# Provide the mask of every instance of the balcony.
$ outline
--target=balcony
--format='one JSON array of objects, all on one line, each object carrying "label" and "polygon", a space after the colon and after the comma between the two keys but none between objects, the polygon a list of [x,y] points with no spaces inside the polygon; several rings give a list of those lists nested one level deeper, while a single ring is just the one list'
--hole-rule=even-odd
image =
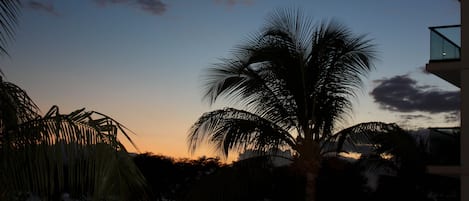
[{"label": "balcony", "polygon": [[458,60],[460,59],[461,45],[461,38],[460,25],[452,25],[448,26],[430,27],[430,61]]},{"label": "balcony", "polygon": [[460,76],[459,71],[462,66],[460,61],[461,59],[461,25],[450,25],[448,26],[444,26],[430,27],[430,60],[426,67],[427,71],[434,74],[456,86],[460,87]]}]

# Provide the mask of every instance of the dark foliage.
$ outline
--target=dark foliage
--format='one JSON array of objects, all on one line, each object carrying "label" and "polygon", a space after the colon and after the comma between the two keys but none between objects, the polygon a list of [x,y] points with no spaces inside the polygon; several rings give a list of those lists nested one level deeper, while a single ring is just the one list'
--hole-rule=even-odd
[{"label": "dark foliage", "polygon": [[[303,201],[305,196],[305,177],[296,169],[294,164],[276,167],[262,157],[248,159],[228,165],[223,164],[216,158],[207,158],[203,157],[196,160],[184,159],[177,160],[166,156],[145,153],[135,156],[134,161],[146,178],[152,191],[151,200],[206,201],[232,200],[237,201]],[[432,198],[439,200],[459,200],[459,179],[424,174],[417,177],[407,174],[389,175],[379,175],[375,172],[379,176],[376,191],[370,187],[364,173],[370,170],[363,166],[363,161],[356,162],[339,157],[324,157],[321,163],[321,167],[317,179],[317,188],[316,201],[325,201],[354,200],[366,201],[377,200],[383,201],[390,200],[405,200],[426,201]]]},{"label": "dark foliage", "polygon": [[411,181],[409,182],[408,178],[396,176],[381,176],[379,180],[378,188],[377,189],[373,196],[374,200],[387,201],[402,200],[425,201],[430,201],[427,194],[424,189],[420,188],[420,186]]},{"label": "dark foliage", "polygon": [[[298,172],[293,165],[277,167],[267,165],[261,162],[255,166],[251,164],[247,165],[243,162],[239,162],[222,168],[214,174],[200,180],[189,193],[187,200],[197,201],[200,200],[208,201],[213,200],[226,200],[261,201],[265,200],[280,201],[303,201],[305,196],[305,180],[304,175]],[[323,162],[318,178],[317,193],[317,201],[336,200],[365,200],[369,198],[371,194],[370,188],[366,186],[367,179],[361,175],[361,169],[351,163],[339,158],[327,158]]]},{"label": "dark foliage", "polygon": [[199,181],[191,190],[185,200],[198,201],[207,201],[230,200],[257,201],[270,200],[274,201],[291,200],[304,200],[304,177],[296,173],[289,167],[282,167],[276,168],[265,166],[249,166],[241,164],[233,164],[232,166],[228,166],[221,169],[214,174],[207,177]]},{"label": "dark foliage", "polygon": [[323,158],[322,165],[317,180],[318,183],[317,188],[317,201],[333,201],[356,200],[365,201],[370,199],[371,195],[371,190],[369,186],[367,186],[367,178],[363,176],[363,169],[359,166],[342,158],[334,157]]},{"label": "dark foliage", "polygon": [[210,158],[202,157],[196,160],[183,159],[181,160],[176,160],[172,158],[160,155],[154,155],[150,153],[143,153],[134,157],[134,161],[146,179],[151,189],[151,194],[150,196],[152,200],[180,200],[186,195],[188,190],[193,186],[193,184],[201,178],[214,172],[223,166],[223,165],[218,158]]}]

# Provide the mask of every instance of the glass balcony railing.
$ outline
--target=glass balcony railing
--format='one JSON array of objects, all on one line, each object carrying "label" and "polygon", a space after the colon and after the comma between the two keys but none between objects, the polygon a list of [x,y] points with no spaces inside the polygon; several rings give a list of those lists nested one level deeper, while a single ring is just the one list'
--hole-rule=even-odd
[{"label": "glass balcony railing", "polygon": [[430,27],[430,61],[452,60],[456,60],[460,59],[461,38],[460,25],[452,25],[448,26]]}]

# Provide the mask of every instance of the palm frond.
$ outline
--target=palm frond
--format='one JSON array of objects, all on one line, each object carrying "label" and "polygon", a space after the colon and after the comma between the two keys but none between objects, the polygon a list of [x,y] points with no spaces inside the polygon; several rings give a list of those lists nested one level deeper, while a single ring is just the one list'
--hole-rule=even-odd
[{"label": "palm frond", "polygon": [[[331,150],[331,145],[334,146],[337,153],[343,151],[355,151],[366,155],[377,156],[387,155],[391,157],[394,168],[399,171],[399,174],[411,174],[422,173],[425,168],[421,151],[418,147],[416,140],[407,132],[395,124],[390,124],[379,122],[369,122],[355,125],[341,131],[327,140],[327,143],[322,144],[330,150]],[[357,150],[359,146],[369,148],[366,150]]]},{"label": "palm frond", "polygon": [[0,54],[3,54],[8,55],[7,51],[6,50],[6,45],[7,47],[9,41],[13,40],[14,36],[14,31],[17,25],[17,18],[20,13],[21,2],[18,0],[1,0],[0,3],[0,29],[1,27],[0,36]]},{"label": "palm frond", "polygon": [[265,39],[269,38],[275,40],[271,43],[275,43],[284,45],[288,44],[291,48],[293,52],[306,52],[309,48],[312,39],[311,35],[314,27],[312,19],[305,16],[303,10],[299,9],[291,9],[288,8],[284,9],[278,9],[273,12],[267,19],[267,24],[263,30],[263,38]]},{"label": "palm frond", "polygon": [[189,150],[193,153],[200,144],[207,142],[213,144],[214,146],[222,155],[227,156],[230,150],[241,151],[248,149],[258,150],[262,150],[266,151],[272,149],[281,147],[286,145],[290,146],[294,146],[294,139],[288,132],[268,120],[249,112],[230,108],[226,108],[206,113],[200,117],[198,121],[191,127],[188,137]]},{"label": "palm frond", "polygon": [[10,133],[18,129],[18,125],[35,119],[40,117],[39,112],[39,108],[27,94],[25,91],[14,84],[9,82],[3,81],[0,75],[0,149],[6,144],[10,137]]},{"label": "palm frond", "polygon": [[[100,116],[102,118],[98,119],[89,120],[94,122],[96,122],[91,125],[97,125],[97,129],[102,130],[100,131],[105,131],[109,134],[111,134],[116,137],[118,133],[121,133],[125,139],[129,141],[138,152],[140,152],[138,147],[137,146],[133,141],[128,133],[136,135],[135,134],[135,133],[125,126],[109,116],[102,113],[96,111],[92,111],[92,114],[96,114]],[[125,147],[121,145],[120,148],[125,149]]]},{"label": "palm frond", "polygon": [[[349,29],[336,21],[333,20],[323,23],[314,30],[312,49],[308,56],[308,73],[314,78],[308,87],[309,93],[313,95],[315,100],[318,104],[316,110],[317,116],[326,115],[330,115],[323,119],[329,122],[344,123],[346,115],[352,113],[352,105],[351,98],[356,97],[355,91],[362,87],[362,80],[373,68],[372,61],[376,58],[374,47],[370,40],[366,40],[364,36],[356,36],[351,33]],[[329,123],[328,130],[332,131],[334,124]]]},{"label": "palm frond", "polygon": [[2,163],[1,172],[5,173],[0,180],[2,184],[1,192],[23,192],[35,194],[45,199],[54,199],[62,193],[68,193],[75,198],[86,197],[95,199],[128,200],[134,191],[139,191],[137,195],[144,195],[145,183],[144,178],[130,159],[124,147],[118,139],[119,124],[105,116],[95,120],[92,115],[97,113],[81,109],[65,115],[59,113],[58,106],[53,106],[44,117],[39,118],[20,124],[17,132],[12,133],[10,139],[0,152]]},{"label": "palm frond", "polygon": [[[325,140],[329,143],[325,143],[324,146],[329,146],[328,150],[330,150],[332,144],[334,144],[336,148],[335,151],[339,152],[346,151],[358,151],[357,145],[370,146],[374,146],[379,144],[378,136],[384,136],[396,134],[401,132],[403,130],[395,124],[392,124],[380,122],[367,122],[365,123],[361,123],[342,130]],[[345,146],[347,146],[347,150],[345,150]]]},{"label": "palm frond", "polygon": [[295,115],[292,115],[294,106],[288,98],[290,96],[283,95],[284,91],[279,90],[279,84],[269,71],[268,67],[260,67],[253,64],[251,65],[241,60],[236,61],[227,59],[208,70],[205,96],[212,104],[219,96],[225,96],[227,99],[242,105],[246,109],[263,117],[277,123],[292,127]]},{"label": "palm frond", "polygon": [[[31,120],[39,116],[39,108],[23,89],[10,82],[4,81],[0,75],[0,83],[1,103],[0,101],[1,107],[1,111],[8,111],[12,110],[11,113],[15,116],[18,121],[17,123],[20,123]],[[1,114],[5,114],[8,112],[4,112]]]}]

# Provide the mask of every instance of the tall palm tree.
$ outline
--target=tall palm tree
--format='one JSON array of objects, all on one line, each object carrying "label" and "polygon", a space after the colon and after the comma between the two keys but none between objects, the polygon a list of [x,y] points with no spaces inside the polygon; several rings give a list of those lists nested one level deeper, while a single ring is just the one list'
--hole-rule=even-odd
[{"label": "tall palm tree", "polygon": [[232,58],[223,60],[208,70],[204,97],[212,104],[222,97],[236,104],[239,108],[225,108],[205,113],[194,123],[189,132],[188,139],[189,148],[192,153],[203,143],[209,142],[222,154],[227,156],[230,150],[240,151],[251,149],[262,151],[282,149],[290,149],[295,154],[297,167],[306,175],[306,201],[315,200],[315,181],[322,155],[328,152],[331,144],[349,142],[361,142],[376,133],[389,133],[396,129],[397,125],[375,122],[359,124],[344,130],[334,136],[334,132],[345,123],[352,111],[352,100],[356,96],[355,92],[362,87],[362,79],[372,70],[375,57],[375,46],[363,35],[355,35],[345,26],[335,21],[325,21],[315,24],[298,10],[279,9],[270,16],[265,27],[257,34],[251,35],[245,43],[236,48]]}]

